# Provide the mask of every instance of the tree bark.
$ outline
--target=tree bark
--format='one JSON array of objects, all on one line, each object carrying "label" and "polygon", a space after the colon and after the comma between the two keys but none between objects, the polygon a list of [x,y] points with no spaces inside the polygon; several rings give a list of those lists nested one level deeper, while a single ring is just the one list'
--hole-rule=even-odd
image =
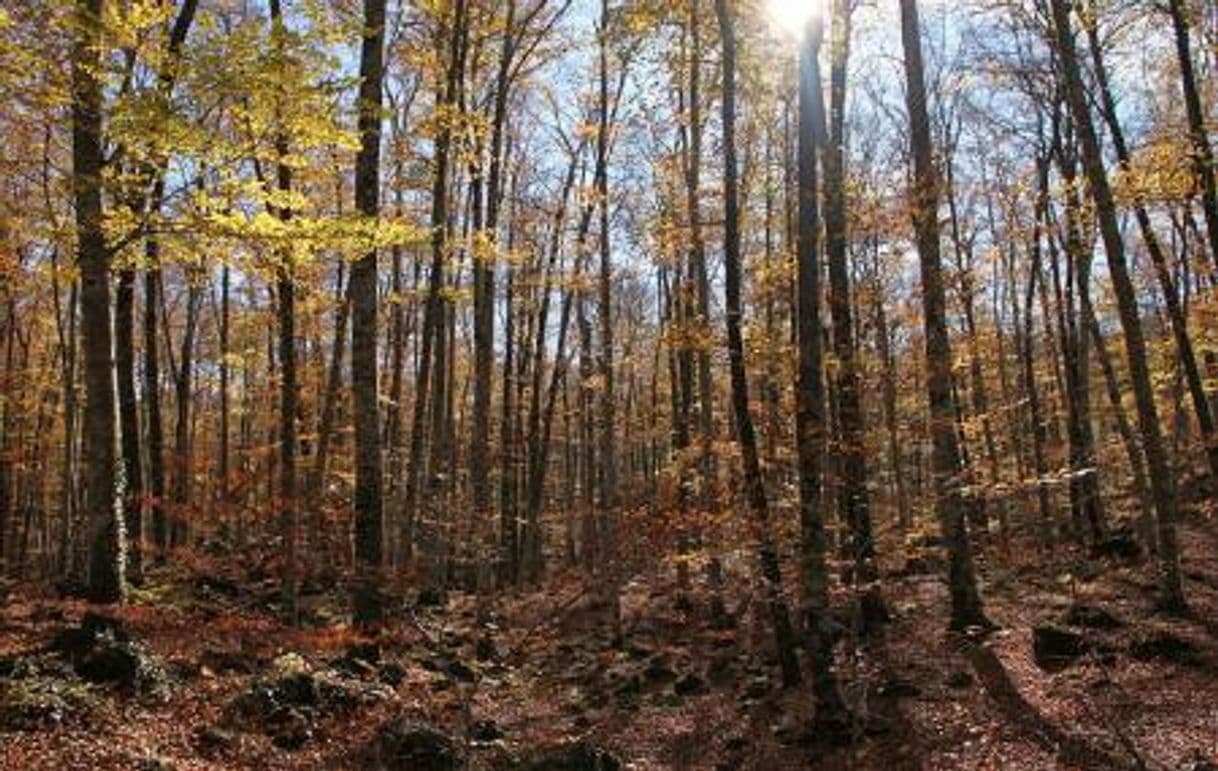
[{"label": "tree bark", "polygon": [[844,158],[847,69],[851,29],[851,0],[836,0],[833,4],[831,39],[829,135],[823,150],[826,251],[830,286],[829,301],[832,324],[832,344],[837,363],[838,437],[837,460],[840,489],[839,504],[850,532],[847,550],[853,562],[852,583],[859,588],[858,599],[862,628],[869,630],[885,622],[888,616],[879,588],[867,482],[865,435],[865,418],[861,404],[859,367],[856,355],[847,248],[847,223]]},{"label": "tree bark", "polygon": [[87,599],[97,603],[121,602],[124,594],[124,541],[120,492],[117,478],[117,419],[110,301],[110,254],[105,239],[102,196],[103,149],[102,144],[102,86],[100,82],[103,0],[77,0],[72,58],[72,176],[77,235],[77,258],[81,279],[82,344],[84,349],[86,406],[84,419],[86,472],[85,512],[88,519],[88,556]]},{"label": "tree bark", "polygon": [[992,627],[993,623],[986,617],[977,585],[966,523],[960,448],[954,425],[955,405],[952,390],[952,357],[946,317],[946,304],[940,254],[938,210],[939,204],[939,180],[934,161],[926,99],[925,79],[916,0],[900,0],[901,19],[906,81],[906,101],[909,114],[912,153],[915,168],[910,201],[920,262],[927,368],[927,382],[933,450],[933,467],[940,522],[949,552],[949,585],[951,597],[951,629],[962,630],[971,626]]},{"label": "tree bark", "polygon": [[1068,100],[1081,144],[1083,165],[1094,202],[1117,301],[1137,408],[1143,448],[1146,455],[1158,526],[1161,601],[1165,609],[1182,612],[1185,607],[1175,528],[1176,516],[1176,493],[1162,438],[1135,289],[1124,252],[1112,192],[1103,163],[1102,153],[1092,120],[1079,67],[1066,0],[1051,0],[1053,23],[1059,62],[1066,88]]},{"label": "tree bark", "polygon": [[[379,573],[383,558],[383,529],[381,447],[377,378],[378,256],[374,247],[352,264],[350,283],[352,326],[351,376],[355,435],[355,491],[354,496],[356,583],[353,600],[355,624],[366,627],[379,623],[384,613],[379,592]],[[356,158],[355,181],[356,210],[363,216],[374,220],[379,214],[379,171],[381,144],[381,114],[386,5],[385,0],[365,0],[360,66],[359,119],[360,148]]]},{"label": "tree bark", "polygon": [[768,503],[759,461],[755,432],[749,409],[749,398],[742,329],[738,174],[735,140],[736,106],[736,51],[735,22],[727,0],[714,0],[723,47],[722,67],[723,81],[722,119],[723,127],[725,241],[724,246],[726,318],[733,409],[743,462],[745,495],[758,540],[759,560],[765,584],[765,595],[774,628],[777,649],[785,686],[792,687],[800,681],[800,674],[794,646],[794,635],[782,582],[781,569],[771,530]]}]

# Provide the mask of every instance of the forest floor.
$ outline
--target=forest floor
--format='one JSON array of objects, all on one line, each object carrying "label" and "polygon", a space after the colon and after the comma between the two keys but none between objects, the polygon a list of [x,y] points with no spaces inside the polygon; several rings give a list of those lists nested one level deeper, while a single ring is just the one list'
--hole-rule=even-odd
[{"label": "forest floor", "polygon": [[[782,690],[760,604],[742,588],[725,592],[729,623],[711,623],[698,590],[678,604],[671,569],[659,569],[630,581],[623,593],[624,645],[616,649],[605,641],[600,611],[577,574],[555,577],[543,593],[522,593],[489,601],[480,613],[474,596],[452,593],[441,603],[400,602],[393,626],[374,641],[357,639],[339,620],[340,599],[331,592],[305,593],[306,626],[293,629],[276,622],[274,579],[204,555],[181,555],[173,569],[154,569],[128,605],[99,621],[80,601],[55,598],[28,585],[9,586],[0,617],[0,769],[303,769],[307,768],[762,769],[1034,769],[1073,768],[1218,769],[1218,525],[1195,514],[1180,528],[1190,615],[1177,619],[1154,612],[1154,560],[1090,557],[1063,550],[1043,555],[1029,543],[1004,556],[992,545],[978,557],[989,614],[1003,627],[983,643],[997,658],[974,655],[973,642],[946,633],[947,593],[940,573],[888,565],[883,589],[894,620],[877,639],[843,641],[838,654],[844,695],[860,718],[854,743],[837,747],[808,732],[807,687]],[[1036,662],[1034,639],[1037,626],[1063,657]],[[743,555],[734,578],[728,587],[747,587]]]}]

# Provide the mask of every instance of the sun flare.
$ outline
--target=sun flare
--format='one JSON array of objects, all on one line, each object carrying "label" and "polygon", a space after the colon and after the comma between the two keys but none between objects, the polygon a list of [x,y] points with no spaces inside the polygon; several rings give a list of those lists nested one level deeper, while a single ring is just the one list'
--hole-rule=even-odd
[{"label": "sun flare", "polygon": [[819,15],[822,0],[766,0],[767,13],[772,23],[785,33],[797,38],[802,36],[809,20]]}]

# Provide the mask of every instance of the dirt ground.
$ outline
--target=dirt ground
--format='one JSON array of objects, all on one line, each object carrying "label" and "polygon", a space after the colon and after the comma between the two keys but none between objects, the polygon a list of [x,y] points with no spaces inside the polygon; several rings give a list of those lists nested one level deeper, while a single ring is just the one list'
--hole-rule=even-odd
[{"label": "dirt ground", "polygon": [[[675,603],[674,571],[663,566],[636,577],[623,591],[624,646],[606,644],[599,609],[582,577],[572,573],[551,579],[545,592],[520,593],[480,604],[475,596],[452,593],[443,604],[399,602],[390,628],[369,645],[339,623],[341,604],[335,591],[305,592],[306,625],[290,629],[274,620],[274,581],[230,574],[201,554],[152,572],[129,606],[117,611],[122,627],[163,674],[163,685],[150,694],[79,679],[69,671],[22,675],[12,664],[43,656],[58,634],[77,625],[88,607],[23,585],[9,586],[0,620],[0,737],[0,767],[7,769],[330,769],[379,767],[369,749],[389,722],[405,715],[449,738],[456,768],[598,768],[594,765],[535,765],[544,748],[582,740],[629,769],[1034,769],[1114,767],[1207,771],[1218,767],[1218,525],[1195,516],[1180,529],[1191,614],[1177,619],[1154,611],[1154,560],[1094,558],[1064,549],[1042,554],[1031,542],[983,548],[978,562],[989,613],[1003,628],[985,639],[1013,689],[986,680],[969,651],[978,643],[946,633],[947,594],[942,577],[887,565],[883,591],[894,620],[879,637],[863,641],[847,633],[838,660],[844,695],[858,718],[848,747],[810,733],[806,688],[782,689],[764,618],[748,593],[747,562],[742,558],[727,583],[728,624],[710,617],[705,589],[693,588],[686,603]],[[344,698],[319,697],[284,725],[266,726],[258,714],[235,707],[289,664]],[[1076,632],[1084,651],[1048,672],[1034,661],[1033,628],[1048,622]],[[1093,629],[1065,623],[1064,614],[1077,605],[1103,609],[1112,621]]]}]

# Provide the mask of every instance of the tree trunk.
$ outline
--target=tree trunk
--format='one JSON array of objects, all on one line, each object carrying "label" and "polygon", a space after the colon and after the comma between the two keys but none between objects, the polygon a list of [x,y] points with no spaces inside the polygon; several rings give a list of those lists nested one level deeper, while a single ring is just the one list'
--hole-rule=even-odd
[{"label": "tree trunk", "polygon": [[[355,485],[354,498],[356,582],[354,593],[354,620],[357,625],[367,627],[381,622],[384,613],[379,592],[379,574],[383,557],[382,475],[377,374],[377,321],[378,311],[377,278],[378,254],[374,247],[352,264],[350,283],[352,326],[351,370],[355,449]],[[381,147],[381,113],[386,4],[384,0],[365,0],[360,66],[359,113],[358,126],[361,143],[356,159],[355,180],[356,210],[368,219],[379,216],[379,166]]]},{"label": "tree trunk", "polygon": [[608,0],[601,0],[599,39],[599,87],[598,126],[594,183],[598,203],[600,231],[598,240],[600,253],[598,307],[600,343],[597,360],[597,370],[600,380],[599,429],[599,505],[605,537],[602,542],[604,563],[610,573],[607,589],[611,614],[611,632],[614,640],[619,643],[622,637],[620,611],[619,583],[621,579],[621,567],[618,563],[617,523],[618,483],[616,448],[616,394],[614,380],[614,344],[612,284],[611,235],[609,227],[608,173],[609,131],[608,45],[610,16]]},{"label": "tree trunk", "polygon": [[714,0],[723,46],[723,99],[722,106],[723,126],[725,239],[724,244],[726,318],[733,409],[743,462],[745,494],[759,543],[759,560],[765,584],[765,594],[775,632],[776,645],[785,685],[791,687],[799,682],[800,674],[794,646],[794,636],[782,582],[780,563],[770,528],[768,503],[761,471],[754,428],[749,409],[749,398],[742,329],[738,175],[735,140],[736,106],[736,55],[735,22],[726,0]]},{"label": "tree trunk", "polygon": [[971,626],[992,627],[993,623],[985,615],[976,580],[966,523],[960,448],[954,426],[955,406],[952,391],[952,358],[946,316],[946,305],[940,254],[938,210],[939,202],[939,180],[934,161],[926,99],[925,80],[916,0],[900,0],[901,19],[906,79],[906,99],[909,115],[912,153],[915,169],[910,201],[920,262],[927,366],[927,382],[933,450],[933,466],[938,509],[944,538],[948,545],[950,565],[951,627],[959,631]]},{"label": "tree trunk", "polygon": [[[1214,270],[1218,272],[1218,186],[1216,182],[1214,169],[1215,161],[1206,128],[1206,117],[1202,106],[1192,60],[1188,12],[1185,0],[1169,0],[1168,7],[1171,18],[1181,77],[1181,85],[1185,103],[1189,129],[1189,138],[1193,148],[1192,158],[1195,173],[1201,186],[1202,206]],[[1208,449],[1215,450],[1211,439]]]},{"label": "tree trunk", "polygon": [[141,462],[139,416],[135,382],[134,319],[135,272],[134,268],[125,268],[119,272],[115,304],[115,364],[120,416],[122,458],[122,482],[126,492],[123,504],[127,545],[127,577],[133,583],[141,582],[143,538],[142,521],[144,496]]},{"label": "tree trunk", "polygon": [[840,489],[839,505],[849,529],[848,552],[853,562],[852,583],[862,589],[858,595],[860,618],[863,629],[871,629],[887,620],[888,615],[876,580],[878,576],[868,493],[864,415],[861,403],[859,367],[856,357],[847,248],[847,222],[844,161],[847,70],[851,29],[851,8],[849,0],[834,0],[831,39],[829,137],[823,148],[826,249],[830,285],[829,300],[832,323],[832,344],[837,363],[838,437],[837,460]]},{"label": "tree trunk", "polygon": [[85,359],[85,433],[86,485],[85,510],[88,520],[89,561],[86,593],[90,602],[105,603],[120,602],[124,596],[123,529],[120,490],[117,483],[117,422],[110,298],[110,255],[105,240],[102,201],[102,170],[103,166],[101,57],[103,0],[77,0],[72,60],[72,122],[73,188],[77,235],[77,260],[82,283],[81,296],[82,337]]},{"label": "tree trunk", "polygon": [[[1207,458],[1212,475],[1218,478],[1218,439],[1215,435],[1215,426],[1210,404],[1204,390],[1203,382],[1187,326],[1187,322],[1164,250],[1151,222],[1149,214],[1143,201],[1135,198],[1134,211],[1144,245],[1150,258],[1163,294],[1178,357],[1189,392],[1200,429],[1205,441]],[[1086,27],[1090,52],[1101,104],[1101,113],[1109,129],[1120,167],[1127,171],[1132,160],[1118,116],[1116,102],[1111,90],[1095,23],[1088,23]],[[1187,29],[1185,31],[1185,50],[1187,50]]]},{"label": "tree trunk", "polygon": [[1185,607],[1175,530],[1176,512],[1176,493],[1163,442],[1148,364],[1147,351],[1137,304],[1136,292],[1126,259],[1117,219],[1113,196],[1103,164],[1102,153],[1091,117],[1077,58],[1066,0],[1052,0],[1053,23],[1059,59],[1071,112],[1075,120],[1082,149],[1084,169],[1095,205],[1117,301],[1138,413],[1139,422],[1157,516],[1162,603],[1165,609],[1181,612]]}]

